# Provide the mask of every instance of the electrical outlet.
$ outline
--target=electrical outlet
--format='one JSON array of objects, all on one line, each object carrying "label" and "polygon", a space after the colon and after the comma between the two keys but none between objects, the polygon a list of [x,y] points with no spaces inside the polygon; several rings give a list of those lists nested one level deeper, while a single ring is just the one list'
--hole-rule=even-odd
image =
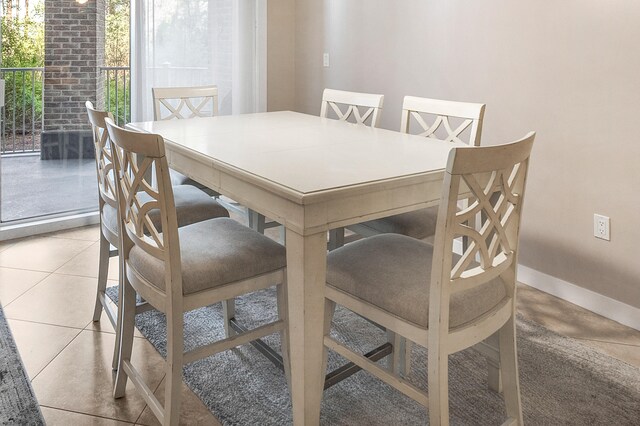
[{"label": "electrical outlet", "polygon": [[330,60],[329,53],[324,53],[323,56],[323,66],[325,67],[329,67],[330,65]]},{"label": "electrical outlet", "polygon": [[605,240],[610,241],[610,219],[609,217],[597,214],[594,214],[594,237]]}]

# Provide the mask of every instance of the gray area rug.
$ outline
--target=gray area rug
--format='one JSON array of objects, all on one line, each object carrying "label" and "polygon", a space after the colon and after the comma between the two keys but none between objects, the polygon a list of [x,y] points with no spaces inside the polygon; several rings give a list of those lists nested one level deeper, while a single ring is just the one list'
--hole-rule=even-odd
[{"label": "gray area rug", "polygon": [[[640,425],[640,370],[582,345],[574,340],[560,336],[532,322],[518,318],[518,343],[524,423],[531,425]],[[290,399],[284,375],[252,347],[248,345],[187,365],[184,370],[185,382],[224,425],[276,425],[291,424]],[[426,410],[410,399],[365,372],[361,372],[325,391],[320,422],[324,425],[413,425],[429,423]],[[487,388],[486,360],[472,349],[450,356],[450,403],[451,425],[500,425],[506,419],[503,398]],[[343,309],[337,309],[333,329],[336,337],[365,352],[381,344],[385,338],[382,332],[364,320]],[[186,349],[223,337],[221,305],[217,304],[185,314],[185,343]],[[275,312],[275,291],[267,290],[237,299],[237,318],[246,325],[253,326],[272,320]],[[164,316],[155,310],[137,316],[136,325],[162,355],[166,355],[166,346]],[[426,387],[426,350],[414,344],[411,381],[422,388]],[[330,352],[329,367],[334,368],[345,362],[338,356]],[[279,351],[279,337],[270,335],[268,342]]]},{"label": "gray area rug", "polygon": [[44,421],[29,379],[19,355],[12,335],[1,307],[0,308],[0,425],[44,425]]}]

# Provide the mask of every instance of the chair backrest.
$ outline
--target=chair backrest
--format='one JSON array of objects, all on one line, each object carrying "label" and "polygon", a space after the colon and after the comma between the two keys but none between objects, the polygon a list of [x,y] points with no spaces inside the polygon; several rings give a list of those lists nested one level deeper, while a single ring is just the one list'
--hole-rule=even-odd
[{"label": "chair backrest", "polygon": [[113,161],[113,147],[110,141],[106,126],[105,119],[109,118],[114,119],[110,112],[96,110],[91,102],[87,101],[85,104],[92,129],[94,146],[99,193],[102,200],[113,208],[117,208],[116,190],[115,185],[115,175]]},{"label": "chair backrest", "polygon": [[[378,127],[381,116],[381,112],[383,104],[384,95],[353,92],[329,89],[325,89],[323,93],[320,116],[325,118],[329,118],[330,112],[329,106],[339,121],[346,121],[353,120],[355,123],[367,125],[368,120],[371,127]],[[346,107],[346,110],[341,109]]]},{"label": "chair backrest", "polygon": [[[430,137],[452,142],[461,142],[479,147],[480,143],[485,104],[458,102],[406,96],[403,101],[401,125],[400,131],[409,134],[412,120],[419,126],[420,136]],[[428,124],[426,120],[430,116],[434,117],[432,124]]]},{"label": "chair backrest", "polygon": [[[164,141],[161,135],[134,132],[116,126],[112,119],[107,119],[106,124],[112,142],[118,147],[114,162],[117,179],[116,187],[120,208],[119,213],[123,230],[121,255],[126,263],[131,248],[135,245],[145,252],[163,262],[165,266],[165,277],[171,277],[172,284],[179,287],[179,292],[172,287],[171,292],[175,295],[182,295],[181,269],[176,210],[165,151]],[[153,210],[159,210],[162,233],[157,228],[149,214]],[[154,185],[148,178],[152,170],[158,178]]]},{"label": "chair backrest", "polygon": [[201,86],[199,87],[181,87],[159,88],[152,88],[152,92],[154,109],[154,118],[156,121],[161,120],[180,119],[196,117],[209,117],[218,115],[218,91],[217,86]]},{"label": "chair backrest", "polygon": [[[472,289],[499,277],[504,283],[507,296],[513,297],[515,290],[515,278],[518,249],[518,236],[530,153],[535,135],[533,132],[513,143],[497,146],[453,148],[449,156],[438,215],[438,224],[435,237],[430,300],[430,328],[432,318],[436,318],[441,322],[448,317],[449,296],[460,291]],[[453,256],[454,240],[467,237],[469,242],[464,245],[461,257]],[[469,206],[459,211],[457,203],[462,196],[469,200]]]}]

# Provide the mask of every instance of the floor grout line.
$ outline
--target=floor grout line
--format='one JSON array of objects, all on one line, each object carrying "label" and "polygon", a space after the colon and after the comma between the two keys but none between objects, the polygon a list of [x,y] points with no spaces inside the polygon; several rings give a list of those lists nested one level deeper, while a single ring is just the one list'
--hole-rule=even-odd
[{"label": "floor grout line", "polygon": [[28,320],[20,318],[14,318],[6,315],[6,311],[5,313],[5,317],[10,320],[15,321],[19,321],[31,323],[36,324],[52,326],[66,328],[83,331],[82,330],[86,329],[82,327],[77,327],[65,325],[56,324],[45,322],[40,321]]},{"label": "floor grout line", "polygon": [[33,378],[30,379],[31,383],[53,362],[69,345],[77,339],[80,334],[81,334],[82,330],[79,330],[77,334],[48,362],[47,362]]},{"label": "floor grout line", "polygon": [[[156,387],[153,391],[154,397],[155,395],[155,394],[159,389],[166,377],[166,373],[165,373],[160,380],[157,386]],[[148,406],[149,405],[145,403],[144,407],[141,412],[140,414],[137,418],[135,422],[136,425],[138,425],[141,417],[145,410]]]},{"label": "floor grout line", "polygon": [[55,410],[73,413],[83,415],[85,416],[98,418],[120,422],[132,425],[135,425],[135,422],[133,422],[126,420],[122,420],[114,418],[102,416],[100,415],[90,414],[83,412],[66,409],[59,408],[51,406],[45,405],[41,405],[41,407],[43,407]]},{"label": "floor grout line", "polygon": [[44,272],[40,271],[26,270],[15,268],[6,268],[9,269],[13,269],[22,271],[37,272],[45,273],[46,275],[40,280],[35,283],[23,292],[21,293],[8,303],[7,304],[2,306],[3,309],[6,308],[16,301],[21,297],[41,283],[48,278],[54,273],[50,272]]}]

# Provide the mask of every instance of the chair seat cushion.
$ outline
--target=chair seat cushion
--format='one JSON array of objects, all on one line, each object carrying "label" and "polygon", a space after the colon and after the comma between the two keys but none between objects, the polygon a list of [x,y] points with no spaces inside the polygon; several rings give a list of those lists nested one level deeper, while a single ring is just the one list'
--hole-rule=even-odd
[{"label": "chair seat cushion", "polygon": [[423,239],[434,235],[436,227],[438,211],[438,206],[435,206],[426,208],[378,219],[367,221],[362,224],[373,229],[379,233],[395,233],[405,235],[419,239]]},{"label": "chair seat cushion", "polygon": [[170,168],[169,172],[171,184],[174,186],[181,185],[189,184],[190,178]]},{"label": "chair seat cushion", "polygon": [[[428,328],[430,287],[433,246],[413,238],[395,234],[383,234],[360,240],[328,253],[327,284],[388,312],[422,327]],[[450,327],[453,328],[464,324],[487,312],[497,305],[506,295],[505,287],[498,278],[473,289],[452,294],[450,305]]]},{"label": "chair seat cushion", "polygon": [[[278,270],[286,266],[286,253],[284,247],[271,239],[229,218],[217,218],[179,228],[180,251],[182,264],[183,294],[189,294]],[[164,274],[164,263],[135,245],[130,251],[128,264],[149,282],[163,291],[165,287]]]},{"label": "chair seat cushion", "polygon": [[170,178],[172,186],[183,185],[188,185],[193,186],[200,190],[204,192],[208,195],[217,197],[221,195],[219,193],[196,181],[170,168]]},{"label": "chair seat cushion", "polygon": [[[190,185],[181,185],[173,187],[174,199],[176,207],[178,224],[179,227],[214,218],[221,217],[229,217],[229,212],[216,201],[200,190]],[[117,210],[109,205],[105,204],[102,215],[103,224],[117,236]],[[149,212],[149,216],[158,230],[161,231],[161,226],[160,211],[156,209]],[[150,199],[146,193],[141,199]]]}]

